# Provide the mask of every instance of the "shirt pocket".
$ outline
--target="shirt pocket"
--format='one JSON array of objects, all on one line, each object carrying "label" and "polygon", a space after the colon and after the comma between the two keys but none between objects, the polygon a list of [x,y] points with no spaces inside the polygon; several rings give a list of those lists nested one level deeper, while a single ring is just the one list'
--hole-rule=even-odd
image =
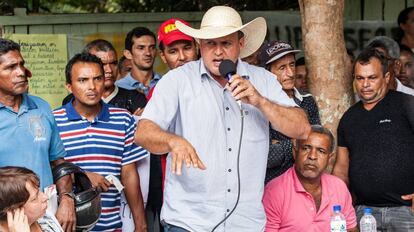
[{"label": "shirt pocket", "polygon": [[249,105],[244,105],[243,113],[244,115],[244,139],[251,141],[260,141],[265,139],[268,140],[269,132],[269,122],[258,109],[253,106]]}]

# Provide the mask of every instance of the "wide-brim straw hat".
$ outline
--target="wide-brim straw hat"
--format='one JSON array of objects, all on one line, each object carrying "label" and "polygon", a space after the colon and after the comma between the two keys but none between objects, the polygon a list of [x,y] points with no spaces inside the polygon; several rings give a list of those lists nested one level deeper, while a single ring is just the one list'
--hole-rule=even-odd
[{"label": "wide-brim straw hat", "polygon": [[259,17],[243,25],[241,18],[237,11],[230,7],[224,6],[216,6],[209,9],[204,15],[201,22],[200,29],[195,29],[178,21],[175,22],[177,28],[183,33],[193,37],[198,41],[200,39],[213,39],[226,36],[238,31],[242,31],[244,35],[244,46],[240,52],[240,58],[246,57],[252,54],[259,49],[265,39],[267,28],[265,19],[263,17]]}]

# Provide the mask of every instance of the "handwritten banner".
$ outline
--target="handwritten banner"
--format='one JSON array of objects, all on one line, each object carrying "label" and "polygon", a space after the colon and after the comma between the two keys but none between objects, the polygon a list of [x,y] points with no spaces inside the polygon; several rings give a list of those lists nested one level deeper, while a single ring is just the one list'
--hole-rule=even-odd
[{"label": "handwritten banner", "polygon": [[29,82],[29,93],[33,95],[38,96],[50,103],[52,110],[60,106],[63,98],[68,94],[67,90],[65,88],[65,68],[67,61],[68,54],[67,49],[67,39],[66,35],[34,34],[10,34],[4,36],[16,42],[21,45],[21,53],[26,63],[26,67],[31,71],[33,75]]}]

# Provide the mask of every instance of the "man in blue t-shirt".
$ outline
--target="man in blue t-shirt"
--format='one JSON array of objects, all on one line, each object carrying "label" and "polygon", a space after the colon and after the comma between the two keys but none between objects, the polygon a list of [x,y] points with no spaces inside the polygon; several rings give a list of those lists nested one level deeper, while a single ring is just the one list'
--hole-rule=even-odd
[{"label": "man in blue t-shirt", "polygon": [[[13,41],[0,38],[0,140],[2,145],[0,147],[0,166],[19,166],[28,168],[35,172],[39,177],[42,190],[53,183],[51,167],[64,162],[63,158],[66,154],[59,136],[55,121],[52,114],[48,103],[37,97],[27,94],[28,88],[28,79],[32,74],[24,67],[25,63],[20,51],[20,46]],[[56,216],[65,231],[71,231],[75,229],[75,218],[74,200],[67,193],[71,191],[72,186],[70,176],[60,179],[56,184],[60,201]]]}]

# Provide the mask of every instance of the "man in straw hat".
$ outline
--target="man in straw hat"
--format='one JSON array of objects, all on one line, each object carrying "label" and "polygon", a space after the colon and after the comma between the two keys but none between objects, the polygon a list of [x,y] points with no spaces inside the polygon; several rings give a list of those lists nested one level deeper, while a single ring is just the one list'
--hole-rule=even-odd
[{"label": "man in straw hat", "polygon": [[[265,213],[261,202],[269,142],[269,122],[281,132],[291,137],[305,139],[310,130],[305,114],[284,92],[274,75],[264,69],[244,63],[239,59],[248,56],[259,48],[263,41],[266,33],[266,22],[261,16],[243,26],[240,16],[234,9],[224,6],[216,6],[208,10],[203,17],[200,30],[194,29],[178,21],[174,22],[178,29],[184,33],[195,38],[200,46],[201,59],[187,63],[167,73],[157,85],[138,125],[135,141],[154,154],[168,153],[164,201],[161,215],[166,231],[213,231],[216,227],[218,231],[264,231]],[[237,63],[237,73],[228,80],[219,73],[219,65],[225,58]],[[183,163],[187,168],[181,169]],[[237,100],[241,101],[240,107]]]}]

